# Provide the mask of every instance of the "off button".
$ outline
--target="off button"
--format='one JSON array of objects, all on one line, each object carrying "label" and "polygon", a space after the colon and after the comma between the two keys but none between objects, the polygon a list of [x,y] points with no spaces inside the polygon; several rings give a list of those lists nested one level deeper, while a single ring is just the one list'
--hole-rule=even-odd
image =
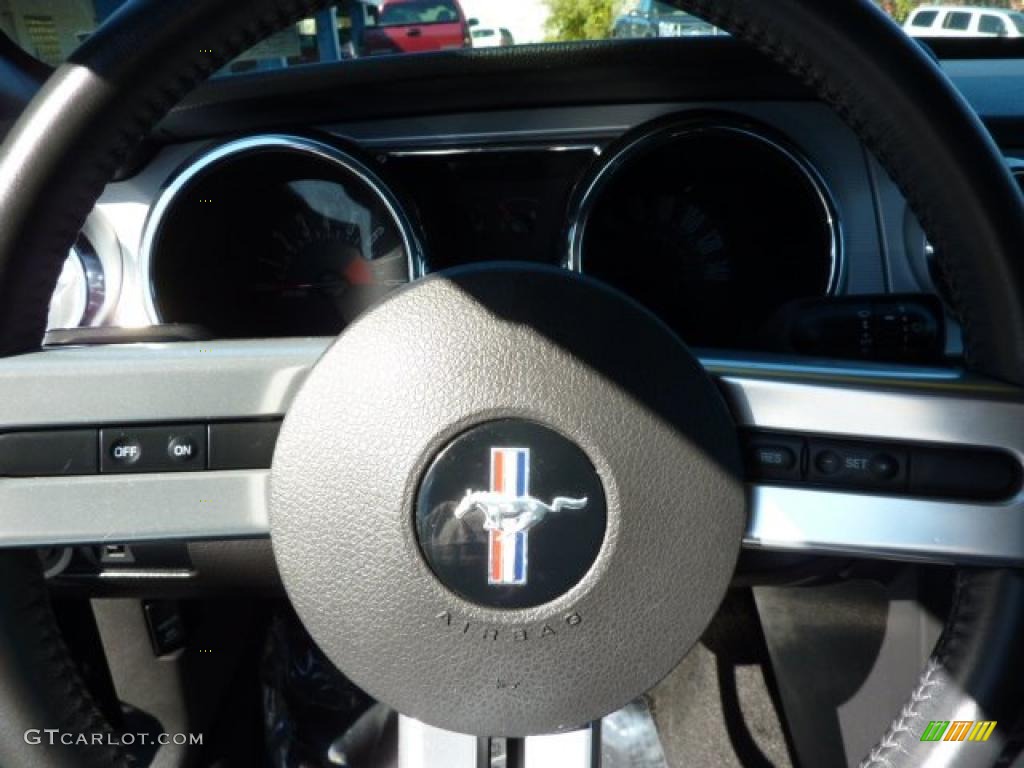
[{"label": "off button", "polygon": [[110,448],[110,457],[115,464],[122,466],[130,466],[139,462],[142,457],[142,447],[140,441],[132,438],[123,438],[114,441]]},{"label": "off button", "polygon": [[200,448],[196,440],[187,435],[177,435],[171,437],[168,443],[167,450],[167,456],[173,462],[183,464],[194,461],[200,455]]}]

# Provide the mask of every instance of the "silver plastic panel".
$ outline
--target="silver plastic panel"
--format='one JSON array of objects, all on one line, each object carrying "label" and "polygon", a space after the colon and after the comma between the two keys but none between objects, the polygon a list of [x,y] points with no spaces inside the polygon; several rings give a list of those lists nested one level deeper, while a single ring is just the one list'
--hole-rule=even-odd
[{"label": "silver plastic panel", "polygon": [[595,723],[589,727],[567,733],[535,736],[524,739],[524,768],[548,768],[555,766],[562,768],[596,768],[601,765],[601,723]]},{"label": "silver plastic panel", "polygon": [[199,343],[140,344],[47,350],[0,361],[0,430],[28,427],[51,427],[84,424],[125,424],[149,421],[182,421],[283,415],[307,373],[331,340],[323,338]]},{"label": "silver plastic panel", "polygon": [[751,489],[751,517],[744,543],[753,548],[813,553],[836,554],[934,562],[1024,564],[1024,501],[1019,498],[1009,505],[963,504],[926,500],[764,486]]},{"label": "silver plastic panel", "polygon": [[766,366],[751,367],[704,361],[718,375],[735,417],[743,426],[840,436],[998,447],[1024,458],[1024,398],[1003,385],[924,371],[885,373],[868,369],[774,367]]},{"label": "silver plastic panel", "polygon": [[603,718],[601,722],[601,760],[600,764],[602,768],[670,768],[664,752],[655,721],[645,698],[641,697],[635,700],[622,709]]},{"label": "silver plastic panel", "polygon": [[267,517],[269,471],[239,471],[165,474],[0,480],[0,546],[9,547],[111,542],[124,543],[171,539],[229,539],[266,535],[269,529]]},{"label": "silver plastic panel", "polygon": [[[197,421],[283,415],[309,370],[329,343],[327,339],[278,340],[57,349],[0,361],[0,430],[145,422]],[[703,362],[717,377],[738,422],[749,427],[850,437],[998,447],[1024,460],[1024,398],[1018,390],[946,369],[901,368],[808,361],[804,363],[706,356]],[[159,539],[208,539],[268,535],[265,472],[230,472],[36,479],[0,479],[0,547]],[[751,488],[751,516],[745,543],[755,548],[949,562],[1024,563],[1024,493],[1002,504],[965,503],[766,486]]]},{"label": "silver plastic panel", "polygon": [[399,714],[398,737],[398,768],[484,768],[479,759],[479,740],[475,737],[435,728],[415,719]]}]

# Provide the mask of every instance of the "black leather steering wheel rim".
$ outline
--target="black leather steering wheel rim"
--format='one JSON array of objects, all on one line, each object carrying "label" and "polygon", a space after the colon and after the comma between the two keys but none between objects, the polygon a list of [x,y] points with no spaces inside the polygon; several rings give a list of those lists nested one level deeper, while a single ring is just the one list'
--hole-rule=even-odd
[{"label": "black leather steering wheel rim", "polygon": [[[1020,195],[987,131],[935,64],[867,0],[775,0],[688,0],[677,3],[750,43],[813,87],[840,115],[879,158],[914,207],[935,246],[963,325],[968,364],[980,373],[1024,385],[1024,265],[1016,256],[1024,251],[1024,208]],[[70,244],[123,155],[188,91],[254,42],[325,4],[316,0],[139,0],[125,6],[50,79],[10,133],[0,158],[0,354],[37,348],[43,336],[47,304]],[[943,637],[905,711],[864,765],[915,765],[922,720],[947,719],[973,705],[988,719],[998,719],[1013,706],[1014,645],[1022,635],[1024,588],[1016,572],[961,571],[956,603]],[[56,630],[30,557],[6,553],[2,595],[4,646],[14,662],[0,679],[0,713],[30,712],[44,724],[57,723],[86,730],[106,729],[75,677],[61,644],[51,640]],[[110,749],[32,748],[6,728],[0,745],[0,764],[52,766],[110,765],[121,760]],[[949,745],[947,765],[992,765],[997,743]],[[33,679],[37,684],[35,700],[26,704],[25,697]],[[21,609],[32,621],[9,621]],[[28,609],[18,595],[36,595]],[[33,643],[48,651],[28,653]]]}]

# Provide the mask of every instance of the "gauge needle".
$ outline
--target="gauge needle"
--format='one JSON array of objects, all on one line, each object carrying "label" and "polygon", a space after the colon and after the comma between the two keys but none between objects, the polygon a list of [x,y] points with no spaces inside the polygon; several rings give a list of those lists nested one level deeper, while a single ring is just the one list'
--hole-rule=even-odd
[{"label": "gauge needle", "polygon": [[339,279],[310,282],[282,283],[257,283],[249,286],[249,290],[254,293],[281,293],[299,291],[310,291],[320,289],[332,289],[341,286],[348,286],[349,282],[343,279]]}]

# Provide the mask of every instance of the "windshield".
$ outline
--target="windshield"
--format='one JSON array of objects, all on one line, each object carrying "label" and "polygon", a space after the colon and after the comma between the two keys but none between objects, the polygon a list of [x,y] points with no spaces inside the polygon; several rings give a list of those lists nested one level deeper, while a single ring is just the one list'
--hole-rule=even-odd
[{"label": "windshield", "polygon": [[[666,0],[346,0],[277,34],[244,53],[219,74],[226,75],[362,57],[411,54],[448,49],[491,48],[555,41],[622,39],[692,38],[724,34],[712,25],[678,9]],[[0,29],[35,57],[56,66],[127,0],[0,0]],[[875,0],[913,37],[1024,37],[1024,14],[1013,10],[1016,0],[987,0],[983,5],[953,4],[931,5],[913,0]]]}]

